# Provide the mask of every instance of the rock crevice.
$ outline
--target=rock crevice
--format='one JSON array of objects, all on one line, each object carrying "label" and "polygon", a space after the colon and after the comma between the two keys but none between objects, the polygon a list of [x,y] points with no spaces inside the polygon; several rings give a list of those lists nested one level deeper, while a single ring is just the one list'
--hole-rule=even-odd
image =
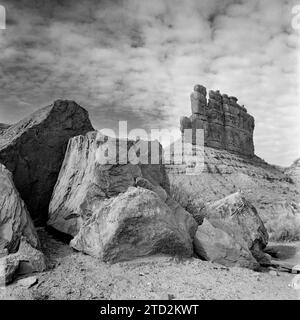
[{"label": "rock crevice", "polygon": [[57,179],[64,156],[68,141],[71,137],[86,133],[93,130],[87,111],[73,101],[65,100],[57,100],[52,104],[37,111],[24,119],[0,132],[0,163],[3,163],[13,175],[14,183],[26,205],[31,216],[35,222],[42,223],[47,219],[48,207],[53,189]]}]

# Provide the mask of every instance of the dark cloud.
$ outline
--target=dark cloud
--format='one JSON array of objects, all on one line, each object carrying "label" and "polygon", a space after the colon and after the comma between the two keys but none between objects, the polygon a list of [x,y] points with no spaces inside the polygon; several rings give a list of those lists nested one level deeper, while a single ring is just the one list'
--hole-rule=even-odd
[{"label": "dark cloud", "polygon": [[97,128],[109,127],[116,128],[118,120],[128,120],[130,128],[167,128],[178,127],[179,116],[190,114],[189,95],[194,83],[201,83],[211,89],[219,89],[223,92],[240,97],[240,101],[256,119],[255,140],[257,154],[271,162],[279,164],[288,164],[299,156],[299,102],[298,59],[299,35],[291,29],[291,8],[295,1],[267,0],[236,1],[232,0],[142,0],[98,1],[94,0],[78,1],[7,0],[2,2],[7,9],[8,17],[7,30],[0,30],[0,122],[15,122],[30,112],[58,98],[74,99],[88,109]]}]

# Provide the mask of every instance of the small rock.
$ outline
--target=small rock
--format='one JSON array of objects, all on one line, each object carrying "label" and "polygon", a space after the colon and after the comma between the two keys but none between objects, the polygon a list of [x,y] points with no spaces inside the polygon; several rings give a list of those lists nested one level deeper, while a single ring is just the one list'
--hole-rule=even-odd
[{"label": "small rock", "polygon": [[174,300],[175,298],[176,297],[172,294],[168,294],[168,300]]},{"label": "small rock", "polygon": [[300,273],[300,263],[299,265],[295,265],[292,269],[292,273],[295,274]]},{"label": "small rock", "polygon": [[230,270],[229,267],[226,267],[222,266],[218,269],[228,271]]},{"label": "small rock", "polygon": [[15,260],[13,255],[7,255],[9,256],[2,257],[0,260],[0,287],[3,286],[4,286],[10,283],[14,280],[15,276],[16,271],[17,272],[19,265],[19,260],[16,259]]},{"label": "small rock", "polygon": [[38,279],[36,277],[32,276],[32,277],[25,278],[18,281],[17,284],[18,284],[24,287],[29,288],[30,288],[38,283]]},{"label": "small rock", "polygon": [[270,270],[269,273],[270,275],[275,276],[279,276],[279,273],[278,272],[274,270]]}]

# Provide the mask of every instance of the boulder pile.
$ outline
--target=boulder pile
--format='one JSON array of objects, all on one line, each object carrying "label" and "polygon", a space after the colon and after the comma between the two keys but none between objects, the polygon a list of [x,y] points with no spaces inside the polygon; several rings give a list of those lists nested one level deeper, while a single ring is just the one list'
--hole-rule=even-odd
[{"label": "boulder pile", "polygon": [[[0,125],[0,281],[4,284],[10,283],[20,274],[29,274],[45,270],[47,266],[33,221],[37,224],[47,225],[56,230],[72,237],[70,244],[73,248],[107,262],[118,262],[156,254],[166,254],[182,257],[197,257],[230,266],[239,266],[255,269],[269,261],[263,251],[268,241],[268,234],[255,208],[239,192],[205,205],[205,216],[194,216],[176,202],[171,194],[169,180],[164,163],[162,146],[156,141],[117,139],[105,136],[94,130],[89,119],[87,111],[72,101],[57,100],[51,105],[37,111],[25,119],[11,126]],[[251,145],[245,146],[251,139],[253,120],[246,113],[243,107],[235,105],[227,108],[223,105],[223,109],[228,112],[233,108],[238,111],[235,115],[243,128],[242,153],[252,154],[253,149]],[[192,97],[192,107],[196,123],[201,115],[201,103],[206,106],[197,86],[197,95]],[[217,93],[211,93],[210,107],[216,110],[221,102]],[[190,126],[189,121],[183,120],[182,127]],[[231,97],[230,104],[236,104],[236,100]],[[151,161],[155,155],[156,162]],[[213,112],[209,117],[213,119]]]},{"label": "boulder pile", "polygon": [[93,130],[87,111],[74,102],[70,101],[57,100],[52,104],[37,111],[15,124],[8,127],[4,131],[0,132],[0,161],[13,175],[14,182],[32,217],[35,222],[42,223],[47,220],[48,208],[53,189],[57,179],[64,156],[68,141],[73,136],[86,133]]},{"label": "boulder pile", "polygon": [[[173,210],[167,205],[174,206],[173,200],[169,199],[169,182],[162,162],[161,153],[157,164],[144,164],[141,153],[136,164],[131,163],[126,157],[133,151],[145,150],[149,143],[144,141],[127,141],[105,137],[95,131],[82,136],[75,137],[70,140],[63,165],[50,204],[48,225],[58,230],[74,237],[70,245],[76,249],[100,258],[105,261],[118,261],[131,259],[136,257],[159,253],[167,253],[185,256],[193,256],[193,239],[197,228],[197,224],[191,215],[183,209],[179,210]],[[107,164],[102,161],[106,151],[117,150],[106,157]],[[119,159],[126,154],[125,163],[121,164]],[[161,150],[161,146],[157,145],[156,150]]]}]

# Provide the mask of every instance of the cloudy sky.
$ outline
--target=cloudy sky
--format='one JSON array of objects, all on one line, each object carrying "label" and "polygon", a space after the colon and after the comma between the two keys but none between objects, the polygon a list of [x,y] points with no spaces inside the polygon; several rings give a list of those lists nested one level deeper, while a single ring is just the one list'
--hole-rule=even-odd
[{"label": "cloudy sky", "polygon": [[94,126],[98,129],[105,127],[115,128],[118,120],[127,120],[131,128],[169,128],[178,126],[180,115],[190,115],[189,95],[195,83],[203,84],[209,89],[218,89],[223,93],[237,96],[256,120],[255,137],[256,154],[273,164],[288,165],[300,155],[300,127],[298,50],[300,31],[293,30],[291,24],[292,16],[291,9],[297,1],[289,0],[240,0],[119,0],[113,1],[77,0],[0,0],[7,10],[7,29],[0,32],[0,122],[13,123],[33,111],[59,98],[74,99],[89,111]]}]

